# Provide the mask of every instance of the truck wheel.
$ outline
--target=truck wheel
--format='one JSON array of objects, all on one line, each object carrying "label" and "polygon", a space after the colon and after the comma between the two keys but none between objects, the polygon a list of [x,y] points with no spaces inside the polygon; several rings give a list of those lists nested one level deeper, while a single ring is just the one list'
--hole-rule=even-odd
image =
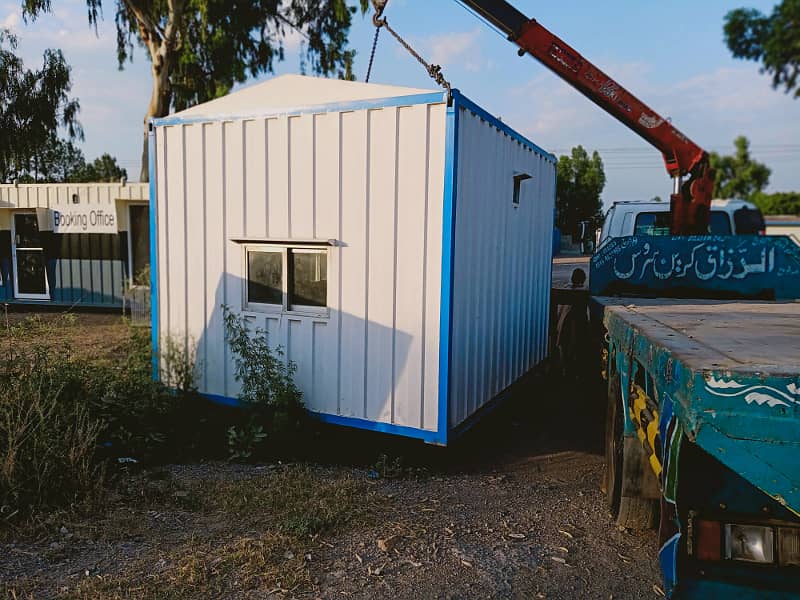
[{"label": "truck wheel", "polygon": [[626,459],[623,416],[621,407],[620,378],[618,373],[614,373],[609,379],[605,450],[606,464],[604,487],[608,507],[617,524],[623,527],[633,529],[648,529],[653,527],[658,513],[658,505],[654,500],[622,494]]}]

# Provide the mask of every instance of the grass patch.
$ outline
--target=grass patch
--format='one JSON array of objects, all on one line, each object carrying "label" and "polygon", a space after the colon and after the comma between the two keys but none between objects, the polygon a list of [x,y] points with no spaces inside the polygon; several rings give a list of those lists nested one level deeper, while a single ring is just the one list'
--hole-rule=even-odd
[{"label": "grass patch", "polygon": [[[261,595],[278,592],[300,595],[317,591],[305,556],[318,552],[318,539],[369,523],[381,512],[385,499],[373,486],[354,474],[304,465],[291,465],[260,474],[252,468],[241,472],[230,466],[210,477],[187,480],[183,477],[165,478],[163,502],[174,503],[174,490],[185,491],[193,498],[189,511],[193,513],[191,529],[199,533],[168,548],[169,539],[161,539],[153,529],[144,534],[145,543],[157,545],[157,554],[125,567],[123,572],[85,578],[74,584],[59,597],[86,600],[126,600],[136,598],[158,600],[228,597],[247,591]],[[115,528],[112,515],[100,525],[104,532]],[[225,524],[225,534],[213,533],[218,524]]]},{"label": "grass patch", "polygon": [[196,491],[203,496],[201,503],[210,510],[226,514],[242,520],[267,519],[275,529],[282,533],[302,538],[330,532],[364,517],[375,507],[378,497],[364,480],[351,475],[332,475],[328,472],[308,465],[294,465],[278,470],[272,475],[206,484]]}]

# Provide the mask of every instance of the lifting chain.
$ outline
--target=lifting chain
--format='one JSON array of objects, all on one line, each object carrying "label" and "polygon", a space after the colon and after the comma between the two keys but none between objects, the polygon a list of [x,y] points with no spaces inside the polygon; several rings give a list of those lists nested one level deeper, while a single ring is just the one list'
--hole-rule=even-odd
[{"label": "lifting chain", "polygon": [[439,85],[447,90],[449,97],[451,93],[451,84],[445,79],[440,65],[430,64],[426,61],[396,32],[391,28],[383,14],[385,8],[388,0],[371,0],[375,11],[373,15],[373,20],[376,30],[366,78],[367,83],[370,76],[377,47],[379,34],[381,28],[385,28],[425,69],[430,77]]}]

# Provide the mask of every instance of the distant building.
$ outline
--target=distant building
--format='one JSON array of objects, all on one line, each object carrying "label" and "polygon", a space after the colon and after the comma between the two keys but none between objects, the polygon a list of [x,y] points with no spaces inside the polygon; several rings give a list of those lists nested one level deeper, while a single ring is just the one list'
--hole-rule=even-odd
[{"label": "distant building", "polygon": [[767,235],[787,235],[793,238],[796,243],[800,244],[800,216],[794,215],[765,215],[765,219]]},{"label": "distant building", "polygon": [[0,302],[17,304],[107,307],[122,306],[124,288],[133,283],[136,273],[149,273],[149,189],[147,184],[90,183],[86,184],[0,184]]}]

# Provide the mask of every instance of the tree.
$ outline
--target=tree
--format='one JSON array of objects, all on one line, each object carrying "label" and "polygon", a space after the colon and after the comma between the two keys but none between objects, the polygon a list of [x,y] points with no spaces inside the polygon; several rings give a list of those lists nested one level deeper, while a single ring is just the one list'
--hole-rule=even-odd
[{"label": "tree", "polygon": [[781,192],[770,194],[759,192],[754,195],[753,201],[765,215],[800,215],[800,193],[796,192]]},{"label": "tree", "polygon": [[80,107],[78,100],[69,98],[72,83],[70,69],[60,51],[49,49],[44,52],[42,69],[36,70],[26,70],[21,59],[14,54],[17,46],[17,38],[6,30],[0,30],[0,181],[10,181],[19,174],[36,173],[39,169],[37,162],[42,158],[41,153],[55,137],[60,127],[65,131],[69,140],[83,137],[82,130],[77,118]]},{"label": "tree", "polygon": [[[284,40],[288,31],[297,32],[304,40],[304,69],[308,66],[315,73],[351,79],[354,51],[346,48],[349,29],[356,8],[347,5],[347,0],[273,0],[266,2],[255,0],[116,0],[117,58],[120,69],[133,58],[134,42],[146,49],[150,61],[153,84],[149,103],[144,119],[144,139],[140,181],[148,181],[148,123],[151,118],[167,116],[172,108],[179,110],[226,94],[235,83],[243,82],[249,77],[273,71],[275,62],[284,60]],[[52,0],[23,0],[23,14],[27,19],[52,10]],[[95,28],[102,17],[102,0],[86,0],[89,22]],[[368,0],[358,0],[362,11],[367,11]]]},{"label": "tree", "polygon": [[771,74],[773,88],[784,87],[787,94],[795,89],[794,96],[800,98],[800,90],[797,86],[800,73],[800,0],[784,0],[773,9],[772,14],[768,16],[757,10],[740,8],[729,12],[725,17],[724,34],[726,43],[733,56],[737,58],[762,62],[762,71]]},{"label": "tree", "polygon": [[106,153],[92,162],[87,163],[81,150],[72,141],[60,139],[53,135],[48,140],[44,146],[36,149],[34,155],[25,162],[26,166],[18,168],[15,172],[15,178],[24,183],[75,183],[98,182],[118,182],[123,178],[127,178],[127,171],[118,165],[117,159]]},{"label": "tree", "polygon": [[580,145],[572,149],[570,156],[560,156],[557,168],[556,217],[557,225],[562,232],[575,236],[579,235],[579,226],[582,221],[588,221],[593,228],[602,224],[602,203],[600,197],[606,181],[602,160],[598,152],[594,151],[590,157],[585,149]]},{"label": "tree", "polygon": [[123,178],[127,178],[127,171],[119,166],[116,158],[107,153],[105,153],[91,163],[86,164],[79,170],[74,175],[69,181],[84,182],[118,182]]},{"label": "tree", "polygon": [[710,156],[710,164],[716,172],[715,179],[714,196],[718,198],[730,198],[751,199],[756,193],[761,191],[768,185],[771,171],[767,166],[752,159],[749,152],[749,140],[743,136],[739,136],[734,141],[736,151],[734,155],[722,155],[712,152]]}]

